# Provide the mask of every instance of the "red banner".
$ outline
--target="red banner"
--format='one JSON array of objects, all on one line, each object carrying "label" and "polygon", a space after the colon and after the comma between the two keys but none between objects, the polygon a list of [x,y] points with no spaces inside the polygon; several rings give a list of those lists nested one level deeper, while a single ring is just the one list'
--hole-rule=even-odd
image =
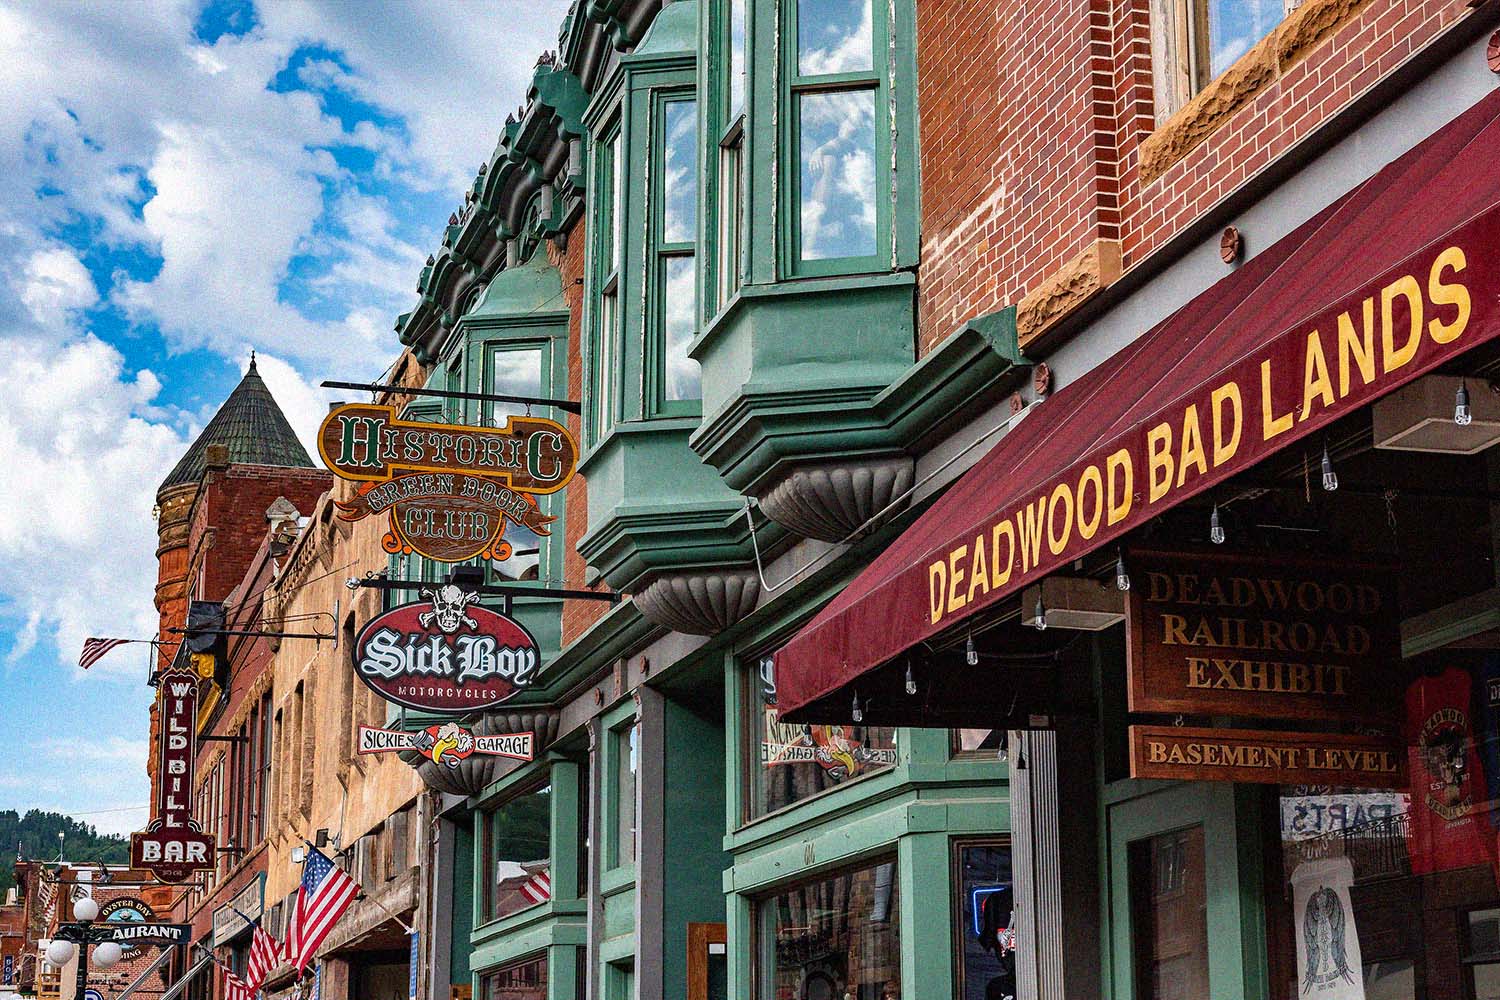
[{"label": "red banner", "polygon": [[1468,672],[1452,667],[1436,677],[1424,677],[1409,685],[1406,695],[1406,738],[1409,745],[1411,790],[1409,854],[1414,875],[1494,863],[1495,836],[1485,815],[1475,811],[1475,805],[1484,802],[1486,788],[1476,749],[1471,714],[1471,682]]}]

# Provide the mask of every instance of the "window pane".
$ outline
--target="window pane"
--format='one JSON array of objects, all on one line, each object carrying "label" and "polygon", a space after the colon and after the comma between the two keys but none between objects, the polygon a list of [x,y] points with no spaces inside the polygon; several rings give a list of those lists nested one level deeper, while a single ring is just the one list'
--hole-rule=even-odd
[{"label": "window pane", "polygon": [[[505,580],[535,580],[539,578],[540,547],[543,539],[530,529],[508,518],[502,539],[510,544],[512,552],[508,559],[491,561],[494,573]],[[523,495],[529,503],[546,511],[546,507],[541,507],[549,498]]]},{"label": "window pane", "polygon": [[743,136],[734,143],[720,149],[719,233],[717,270],[719,287],[719,305],[725,303],[740,289],[742,264],[743,200],[742,160]]},{"label": "window pane", "polygon": [[623,197],[623,176],[625,172],[625,166],[620,160],[619,154],[621,146],[619,134],[610,140],[608,158],[611,164],[610,223],[610,249],[605,258],[609,262],[607,270],[614,271],[619,269],[622,247],[622,222],[626,208]]},{"label": "window pane", "polygon": [[876,203],[874,111],[875,91],[870,90],[803,93],[800,98],[800,252],[802,260],[870,256],[876,252]]},{"label": "window pane", "polygon": [[547,785],[513,798],[495,809],[489,816],[490,862],[492,867],[490,919],[500,918],[550,899],[550,826],[551,788]]},{"label": "window pane", "polygon": [[800,74],[806,76],[870,70],[873,66],[871,0],[798,0],[798,68]]},{"label": "window pane", "polygon": [[755,682],[761,694],[751,723],[757,733],[759,760],[751,762],[753,815],[762,815],[836,787],[844,782],[892,766],[897,760],[896,729],[855,726],[819,726],[783,723],[777,720],[774,682],[769,658],[764,659]]},{"label": "window pane", "polygon": [[697,193],[696,156],[696,102],[691,100],[668,101],[664,106],[664,133],[662,179],[662,239],[668,243],[686,243],[695,240],[695,218]]},{"label": "window pane", "polygon": [[482,1000],[548,1000],[548,972],[546,956],[539,957],[516,963],[483,976]]},{"label": "window pane", "polygon": [[632,864],[636,856],[636,789],[638,726],[632,726],[615,734],[616,743],[616,807],[617,817],[616,865]]},{"label": "window pane", "polygon": [[1136,997],[1140,1000],[1180,1000],[1209,996],[1206,909],[1206,888],[1203,828],[1197,826],[1143,840],[1130,845],[1129,867],[1135,961]]},{"label": "window pane", "polygon": [[1216,78],[1260,40],[1270,33],[1285,16],[1285,0],[1209,0],[1210,76]]},{"label": "window pane", "polygon": [[[491,350],[485,392],[495,394],[540,397],[542,393],[542,351],[540,347],[517,348],[499,347]],[[490,426],[502,426],[510,416],[524,415],[527,410],[526,404],[517,403],[487,402]]]},{"label": "window pane", "polygon": [[611,429],[614,414],[613,395],[616,374],[614,370],[614,350],[616,338],[617,296],[613,291],[601,296],[596,344],[597,349],[593,362],[595,370],[593,374],[596,436],[603,436]]},{"label": "window pane", "polygon": [[757,947],[761,970],[757,992],[761,1000],[781,1000],[793,997],[803,1000],[888,1000],[901,997],[898,888],[894,862],[888,862],[788,889],[758,904]]},{"label": "window pane", "polygon": [[746,80],[745,74],[746,30],[746,0],[730,0],[729,11],[729,78],[728,82],[729,104],[729,119],[730,123],[744,111]]},{"label": "window pane", "polygon": [[675,256],[666,259],[663,280],[663,325],[665,380],[665,398],[670,401],[701,399],[699,364],[686,353],[695,333],[695,272],[693,256]]},{"label": "window pane", "polygon": [[612,200],[617,190],[615,165],[619,142],[617,134],[606,143],[599,156],[600,172],[599,185],[601,192],[609,192],[609,198],[600,197],[600,261],[596,266],[602,274],[607,274],[615,268],[615,248],[618,243],[618,215]]},{"label": "window pane", "polygon": [[1004,844],[961,843],[957,847],[957,882],[955,895],[961,939],[958,972],[959,1000],[989,1000],[993,997],[1015,996],[1016,990],[1015,945],[1010,847]]}]

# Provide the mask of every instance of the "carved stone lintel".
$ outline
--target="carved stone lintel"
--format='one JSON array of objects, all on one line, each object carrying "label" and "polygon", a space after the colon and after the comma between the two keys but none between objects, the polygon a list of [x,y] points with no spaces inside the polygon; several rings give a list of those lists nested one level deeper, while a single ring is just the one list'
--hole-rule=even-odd
[{"label": "carved stone lintel", "polygon": [[759,498],[759,506],[767,516],[801,536],[831,542],[842,541],[878,513],[897,501],[912,485],[914,478],[914,460],[908,456],[858,458],[836,463],[809,464],[794,468]]},{"label": "carved stone lintel", "polygon": [[738,569],[712,569],[671,571],[657,576],[633,596],[634,603],[647,620],[677,632],[699,635],[712,635],[723,631],[739,621],[754,609],[760,594],[759,578],[753,568]]}]

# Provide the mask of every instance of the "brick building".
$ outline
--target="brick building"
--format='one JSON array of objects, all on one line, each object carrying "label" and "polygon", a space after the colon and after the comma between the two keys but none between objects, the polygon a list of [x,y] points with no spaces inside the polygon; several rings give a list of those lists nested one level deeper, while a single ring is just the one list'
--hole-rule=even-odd
[{"label": "brick building", "polygon": [[[354,637],[387,604],[416,599],[453,571],[382,539],[378,519],[340,520],[349,484],[287,498],[309,518],[281,556],[247,513],[235,571],[201,562],[190,534],[217,523],[214,499],[188,498],[187,480],[164,484],[161,606],[180,621],[190,597],[223,600],[257,549],[279,563],[260,592],[262,622],[332,612],[341,646],[286,640],[273,650],[265,811],[268,923],[280,933],[304,840],[324,844],[363,883],[364,897],[322,949],[320,989],[325,1000],[414,991],[420,999],[1300,997],[1315,982],[1338,996],[1467,997],[1488,995],[1500,968],[1500,899],[1496,899],[1491,794],[1473,775],[1500,771],[1500,738],[1481,739],[1498,649],[1491,394],[1500,291],[1485,265],[1500,243],[1495,32],[1500,4],[1425,0],[1050,0],[1039,5],[864,0],[655,0],[576,4],[418,278],[415,306],[396,320],[402,351],[386,398],[408,418],[494,427],[523,406],[483,396],[561,399],[581,448],[580,477],[540,503],[551,534],[507,527],[511,555],[479,567],[542,648],[535,683],[498,710],[459,717],[481,734],[533,732],[537,759],[441,767],[355,753],[357,725],[426,726],[432,717],[387,707],[358,682]],[[1209,709],[1200,682],[1175,702],[1135,689],[1149,559],[1268,565],[1321,578],[1371,564],[1384,611],[1359,627],[1380,634],[1349,672],[1382,663],[1360,713],[1336,700],[1290,708],[1266,666]],[[1389,773],[1149,769],[1130,756],[1131,740],[1306,740],[1401,757]],[[195,498],[235,482],[233,454],[190,475]],[[546,894],[517,893],[512,880],[545,874]],[[366,573],[409,586],[381,594],[360,584]],[[1435,435],[1417,459],[1401,439]]]}]

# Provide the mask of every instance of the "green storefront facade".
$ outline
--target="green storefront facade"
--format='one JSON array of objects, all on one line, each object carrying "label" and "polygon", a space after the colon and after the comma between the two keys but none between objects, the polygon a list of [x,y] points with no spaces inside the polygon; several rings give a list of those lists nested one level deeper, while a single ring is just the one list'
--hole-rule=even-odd
[{"label": "green storefront facade", "polygon": [[[540,679],[475,730],[537,733],[538,759],[525,765],[467,759],[457,770],[422,766],[439,798],[428,908],[428,993],[476,1000],[925,1000],[1027,997],[1298,996],[1298,934],[1291,875],[1314,851],[1353,839],[1406,855],[1404,882],[1385,868],[1346,887],[1369,960],[1366,996],[1472,996],[1499,959],[1472,942],[1500,921],[1492,884],[1420,881],[1396,827],[1322,829],[1311,846],[1287,832],[1287,804],[1396,807],[1388,789],[1134,777],[1127,738],[1138,723],[1223,729],[1265,724],[1255,705],[1240,712],[1139,712],[1126,692],[1130,655],[1121,582],[1133,546],[1215,552],[1229,526],[1230,546],[1328,561],[1371,554],[1346,538],[1374,538],[1357,515],[1400,521],[1391,481],[1411,492],[1426,474],[1453,508],[1408,531],[1407,578],[1429,582],[1402,648],[1414,673],[1430,668],[1418,658],[1493,635],[1490,557],[1441,550],[1442,526],[1497,542],[1476,482],[1498,482],[1494,457],[1444,472],[1452,483],[1370,443],[1373,400],[1337,412],[1303,455],[1278,444],[1209,485],[1190,485],[1186,421],[1177,484],[1155,516],[1071,550],[1049,519],[1031,551],[1069,555],[1050,570],[988,601],[1002,574],[929,514],[958,530],[999,496],[1048,486],[1039,509],[1094,537],[1108,479],[1096,477],[1094,519],[1084,531],[1084,478],[1075,493],[1051,491],[1057,447],[1082,458],[1143,401],[1180,393],[1156,376],[1229,369],[1269,334],[1262,317],[1277,315],[1275,262],[1292,259],[1311,222],[1360,202],[1362,186],[1490,93],[1475,68],[1479,13],[1408,69],[1430,85],[1369,93],[1337,128],[1170,238],[1171,245],[1022,352],[1014,307],[919,338],[919,272],[927,282],[918,165],[917,6],[911,0],[580,1],[420,277],[419,306],[397,322],[430,387],[579,401],[580,481],[544,503],[552,534],[512,538],[514,553],[485,568],[490,580],[536,581],[515,611],[545,648]],[[1214,314],[1216,295],[1239,295],[1261,307],[1254,321],[1171,328],[1169,318]],[[492,424],[525,404],[413,403],[413,412]],[[1445,359],[1434,375],[1496,379],[1494,348]],[[1367,506],[1314,504],[1320,457]],[[1388,274],[1339,271],[1335,301]],[[562,600],[556,587],[629,595],[619,603]],[[395,572],[441,580],[445,568],[396,559]],[[1100,617],[1033,630],[1050,609]],[[1398,236],[1370,222],[1360,236],[1389,249]],[[1421,912],[1426,931],[1402,939],[1400,914]],[[1247,255],[1217,219],[1256,234]],[[790,643],[797,703],[777,662]]]},{"label": "green storefront facade", "polygon": [[[956,431],[955,416],[1020,378],[1012,311],[976,319],[915,362],[916,148],[912,4],[849,6],[841,38],[796,40],[797,5],[681,0],[580,5],[562,27],[559,52],[539,62],[532,89],[420,277],[422,300],[397,326],[436,389],[577,399],[587,505],[544,499],[552,534],[513,539],[514,556],[487,568],[488,578],[628,593],[579,627],[561,599],[516,593],[515,613],[542,642],[545,665],[536,685],[475,724],[476,732],[536,731],[539,759],[519,766],[467,760],[454,772],[421,767],[440,802],[429,916],[431,992],[470,988],[476,998],[983,997],[1002,960],[979,944],[972,890],[1009,890],[1007,778],[1002,733],[778,724],[769,656],[903,526],[941,483],[913,492],[917,457]],[[412,403],[409,414],[490,425],[524,405],[449,400]],[[449,568],[395,557],[392,574],[440,581]],[[834,167],[818,176],[799,168],[798,143],[818,144]]]}]

